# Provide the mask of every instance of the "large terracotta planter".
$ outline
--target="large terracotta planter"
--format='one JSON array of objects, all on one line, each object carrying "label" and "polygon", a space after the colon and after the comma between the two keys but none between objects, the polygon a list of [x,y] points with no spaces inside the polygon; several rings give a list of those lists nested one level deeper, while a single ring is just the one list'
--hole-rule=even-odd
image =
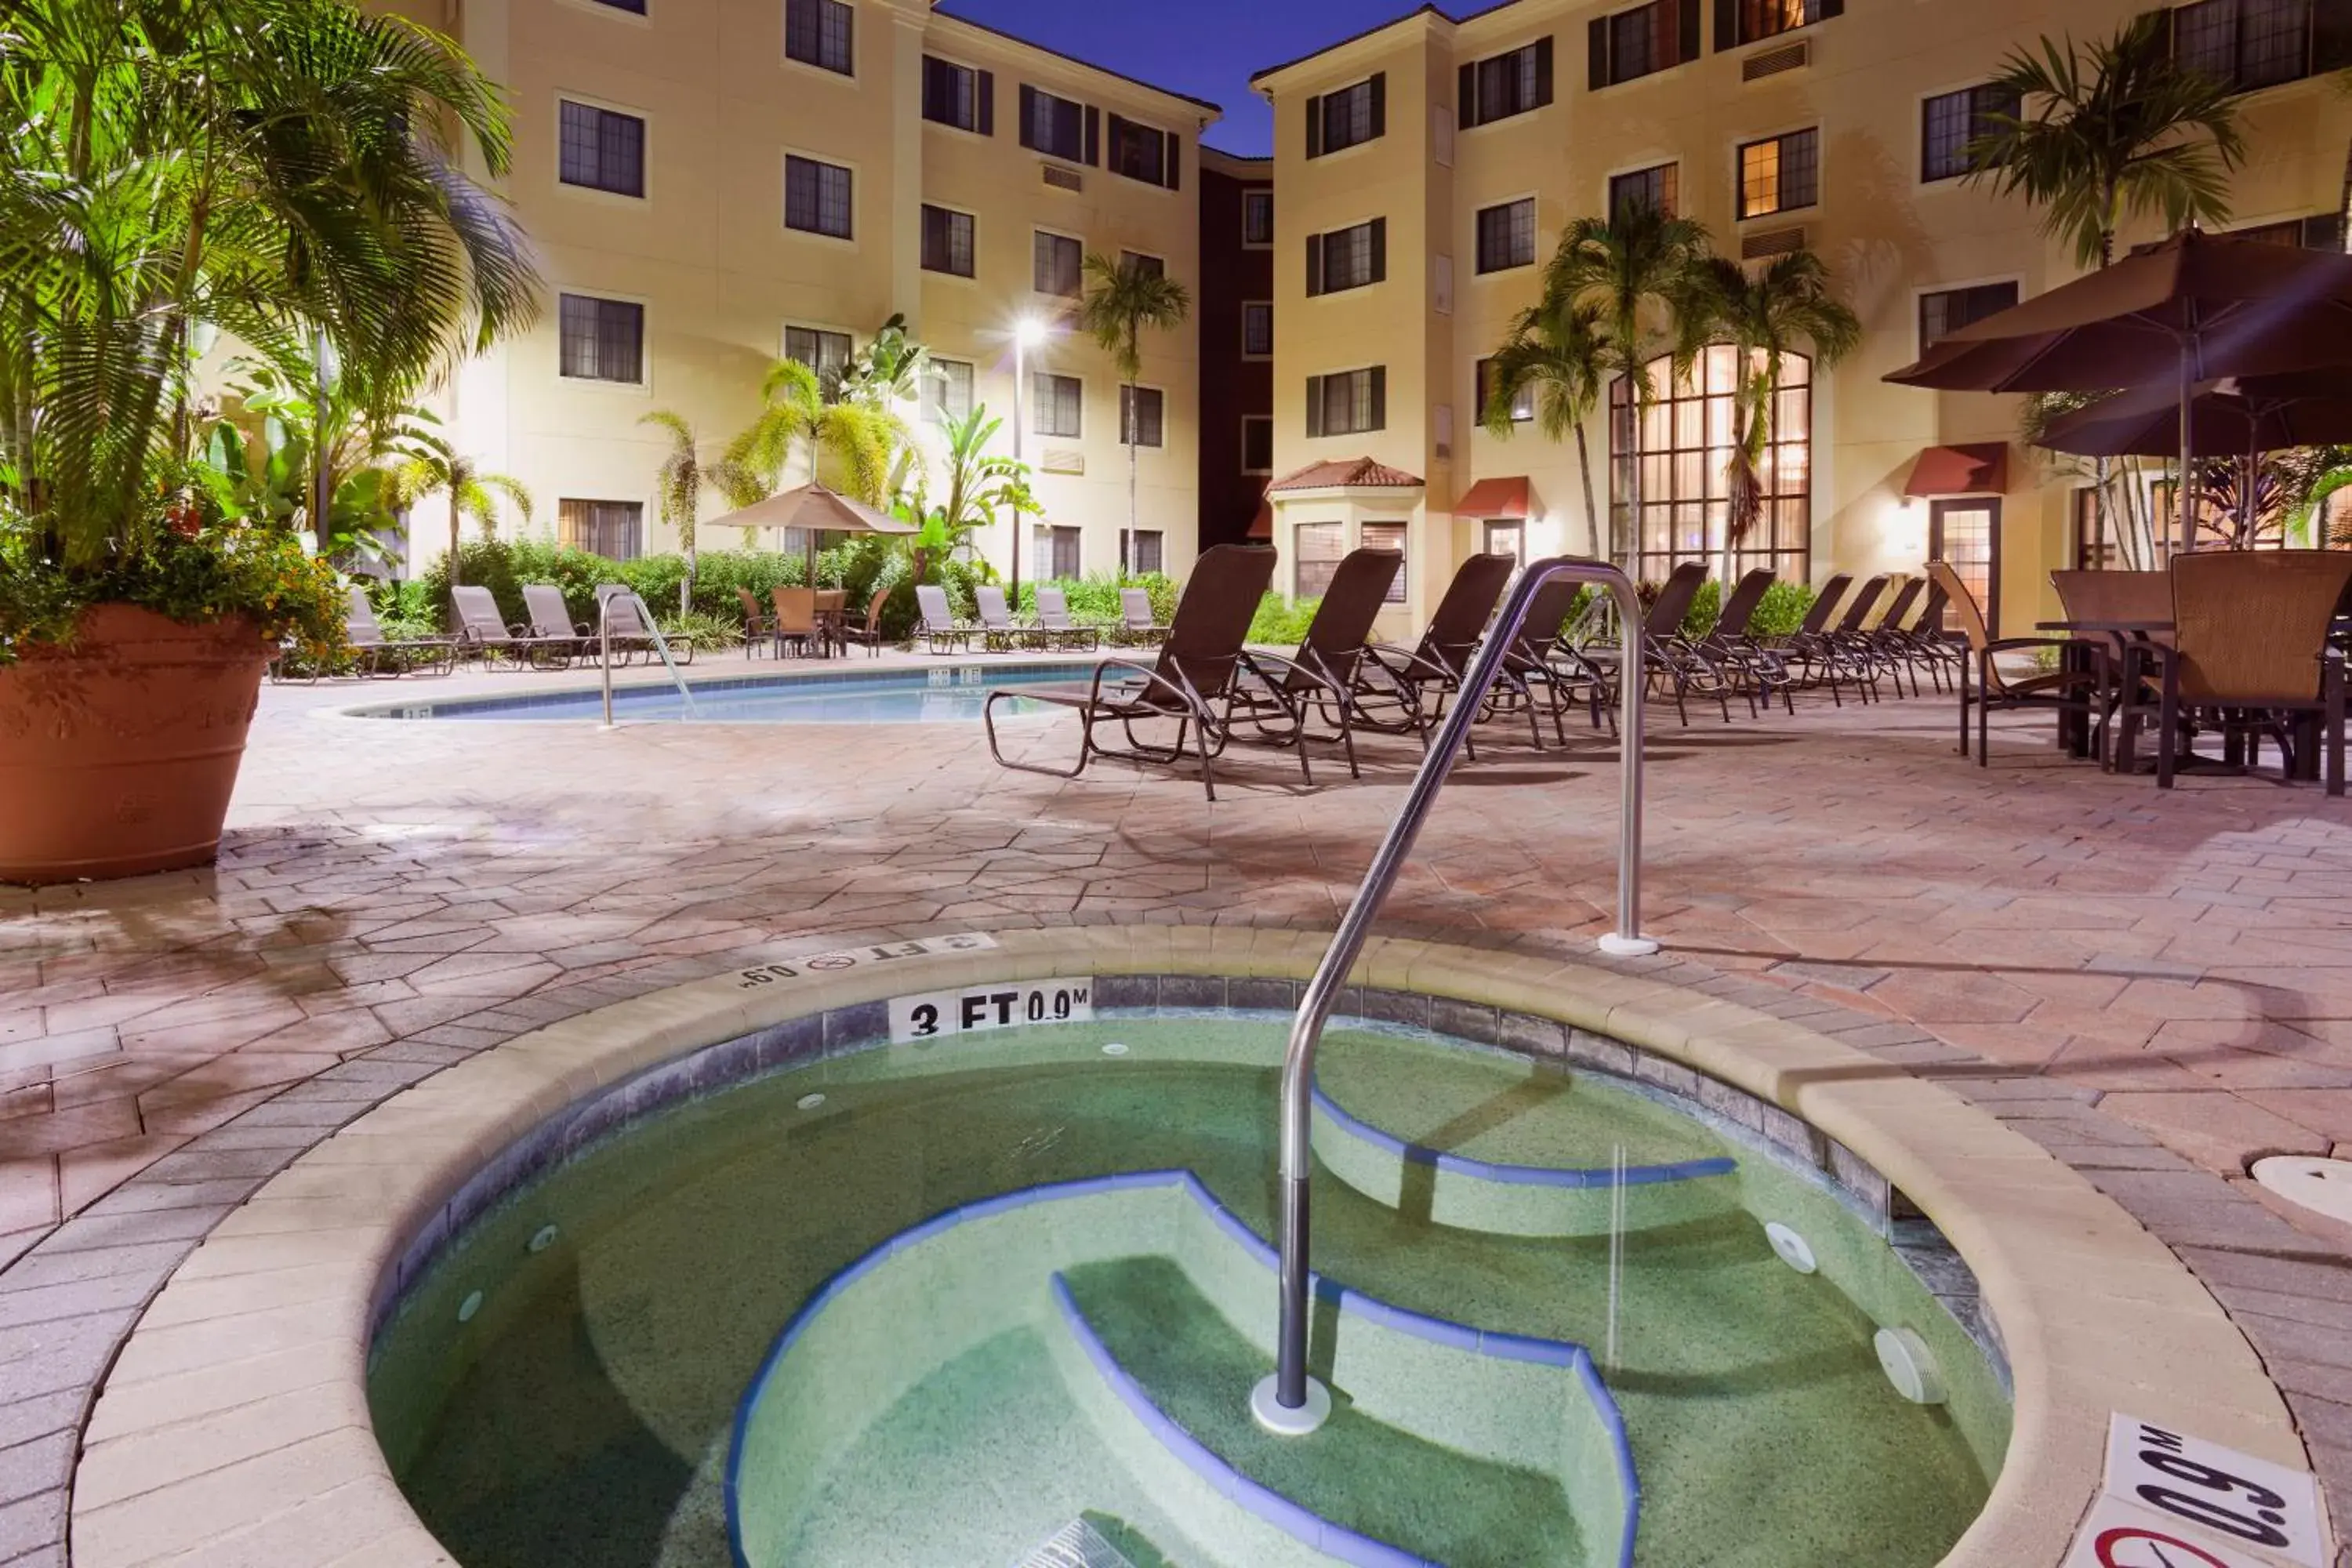
[{"label": "large terracotta planter", "polygon": [[130,876],[205,864],[215,857],[269,651],[249,621],[188,626],[141,607],[107,604],[88,611],[71,647],[37,649],[0,671],[0,881],[41,883]]}]

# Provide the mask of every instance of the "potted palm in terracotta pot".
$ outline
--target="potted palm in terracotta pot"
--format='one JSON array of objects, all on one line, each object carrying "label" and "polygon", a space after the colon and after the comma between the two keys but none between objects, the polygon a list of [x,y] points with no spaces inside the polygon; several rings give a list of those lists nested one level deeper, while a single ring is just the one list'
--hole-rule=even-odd
[{"label": "potted palm in terracotta pot", "polygon": [[[202,437],[198,347],[221,337],[289,367],[339,362],[389,413],[468,349],[529,320],[538,283],[507,207],[456,167],[461,142],[476,144],[490,174],[505,173],[509,132],[501,98],[455,44],[400,18],[365,16],[342,0],[14,0],[0,18],[0,880],[37,882],[136,874],[202,863],[214,857],[267,660],[289,646],[316,658],[341,643],[341,579],[324,557],[331,508],[313,508],[287,526],[226,519],[194,466]],[[320,462],[307,493],[335,493]]]}]

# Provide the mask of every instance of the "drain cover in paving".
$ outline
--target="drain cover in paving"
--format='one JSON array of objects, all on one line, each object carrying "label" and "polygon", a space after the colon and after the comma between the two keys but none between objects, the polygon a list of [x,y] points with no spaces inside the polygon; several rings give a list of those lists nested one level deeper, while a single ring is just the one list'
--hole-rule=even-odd
[{"label": "drain cover in paving", "polygon": [[2292,1202],[2345,1224],[2352,1225],[2352,1161],[2301,1156],[2273,1156],[2255,1162],[2251,1173],[2258,1183]]}]

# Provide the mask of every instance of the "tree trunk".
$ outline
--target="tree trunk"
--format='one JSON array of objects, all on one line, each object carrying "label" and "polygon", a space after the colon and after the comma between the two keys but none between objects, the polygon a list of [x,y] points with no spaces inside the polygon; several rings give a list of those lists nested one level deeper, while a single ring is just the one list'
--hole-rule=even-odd
[{"label": "tree trunk", "polygon": [[1583,422],[1580,421],[1575,429],[1579,465],[1588,523],[1589,555],[1595,560],[1608,560],[1607,546],[1603,537],[1603,521],[1597,507],[1590,463],[1588,437]]},{"label": "tree trunk", "polygon": [[1122,573],[1131,571],[1139,522],[1138,479],[1139,458],[1137,438],[1139,434],[1139,390],[1130,382],[1129,385],[1126,436],[1129,463],[1129,514],[1126,539],[1121,551]]}]

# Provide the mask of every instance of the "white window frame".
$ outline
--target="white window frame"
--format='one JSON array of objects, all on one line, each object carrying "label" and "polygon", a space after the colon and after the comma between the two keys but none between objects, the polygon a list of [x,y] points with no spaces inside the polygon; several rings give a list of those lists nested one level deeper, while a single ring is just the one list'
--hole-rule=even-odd
[{"label": "white window frame", "polygon": [[[554,289],[554,382],[557,387],[625,395],[637,398],[648,397],[653,390],[653,345],[656,308],[649,299],[626,292],[596,289],[587,285],[555,285]],[[562,296],[568,293],[589,299],[637,305],[640,310],[640,378],[634,383],[602,377],[578,377],[567,375],[562,372]]]},{"label": "white window frame", "polygon": [[[551,172],[552,186],[562,197],[619,206],[633,210],[650,207],[654,195],[654,115],[644,110],[559,87],[554,90],[551,129],[555,154]],[[641,122],[643,142],[641,163],[642,194],[635,195],[568,183],[562,179],[562,105],[567,101],[588,108],[625,115]],[[599,9],[610,9],[596,0],[584,0]]]},{"label": "white window frame", "polygon": [[[1240,342],[1241,356],[1244,362],[1260,363],[1270,361],[1274,356],[1272,350],[1274,333],[1273,314],[1274,301],[1263,300],[1246,300],[1241,302],[1241,321],[1242,328]],[[1249,312],[1254,309],[1264,309],[1267,314],[1267,350],[1264,353],[1254,353],[1249,348]]]},{"label": "white window frame", "polygon": [[[780,149],[776,188],[779,198],[779,231],[789,239],[856,250],[865,227],[861,208],[866,182],[859,163],[803,146],[787,145]],[[845,237],[816,230],[798,228],[789,225],[789,159],[794,157],[848,171],[851,178],[850,235]]]},{"label": "white window frame", "polygon": [[845,73],[824,66],[795,58],[788,53],[787,0],[774,0],[779,26],[778,45],[780,65],[789,70],[804,73],[835,84],[856,84],[860,78],[859,67],[862,43],[867,29],[867,18],[862,15],[855,0],[841,0],[852,12],[852,26],[849,71]]}]

